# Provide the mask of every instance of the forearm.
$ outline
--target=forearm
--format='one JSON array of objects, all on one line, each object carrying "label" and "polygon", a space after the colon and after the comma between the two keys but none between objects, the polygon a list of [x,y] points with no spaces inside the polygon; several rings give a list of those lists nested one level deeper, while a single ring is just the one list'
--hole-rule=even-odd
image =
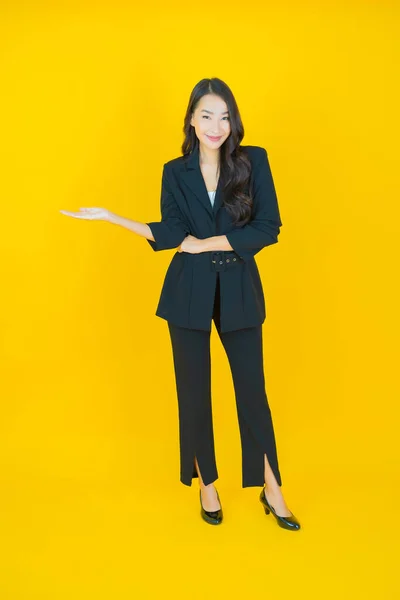
[{"label": "forearm", "polygon": [[149,226],[145,223],[140,222],[129,219],[118,215],[114,213],[110,213],[109,222],[123,227],[149,240],[154,241],[154,236],[153,238],[152,232]]},{"label": "forearm", "polygon": [[221,235],[217,236],[213,236],[203,240],[204,244],[204,251],[232,251],[233,249],[229,243],[226,235]]}]

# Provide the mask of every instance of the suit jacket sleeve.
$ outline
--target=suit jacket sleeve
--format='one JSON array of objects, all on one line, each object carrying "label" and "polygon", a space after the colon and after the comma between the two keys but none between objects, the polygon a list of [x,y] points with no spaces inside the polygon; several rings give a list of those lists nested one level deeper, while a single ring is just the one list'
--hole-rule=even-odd
[{"label": "suit jacket sleeve", "polygon": [[265,246],[277,243],[280,230],[282,225],[275,188],[266,150],[260,147],[260,158],[254,166],[254,174],[253,203],[252,218],[249,223],[226,234],[228,240],[233,249],[240,257],[246,261],[250,259]]},{"label": "suit jacket sleeve", "polygon": [[188,225],[183,219],[182,214],[174,198],[170,184],[168,179],[166,165],[164,164],[162,176],[162,183],[160,209],[161,213],[161,221],[157,222],[151,222],[147,223],[151,230],[155,241],[146,238],[148,242],[154,251],[164,250],[178,247],[182,242],[188,233],[190,233]]}]

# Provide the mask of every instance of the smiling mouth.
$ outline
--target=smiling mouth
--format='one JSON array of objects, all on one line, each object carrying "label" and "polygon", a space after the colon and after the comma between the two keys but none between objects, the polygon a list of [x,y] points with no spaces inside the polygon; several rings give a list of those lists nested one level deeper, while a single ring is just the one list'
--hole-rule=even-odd
[{"label": "smiling mouth", "polygon": [[210,136],[206,134],[208,138],[214,141],[216,141],[222,138],[222,136],[217,136],[219,137],[214,136]]}]

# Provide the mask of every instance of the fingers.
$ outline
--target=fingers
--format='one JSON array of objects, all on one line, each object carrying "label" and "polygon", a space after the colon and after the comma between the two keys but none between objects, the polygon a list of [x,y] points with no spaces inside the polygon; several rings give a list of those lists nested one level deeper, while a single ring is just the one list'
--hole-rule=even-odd
[{"label": "fingers", "polygon": [[81,213],[73,212],[64,210],[60,210],[61,213],[65,215],[80,219],[86,219],[86,220],[90,219],[94,219],[95,215],[88,213],[85,212]]},{"label": "fingers", "polygon": [[62,210],[60,210],[61,213],[66,215],[71,216],[78,218],[89,219],[93,219],[98,218],[101,213],[103,209],[95,207],[80,207],[79,210],[81,212],[77,212]]},{"label": "fingers", "polygon": [[87,219],[85,220],[92,218],[88,215],[87,215],[76,213],[65,211],[59,211],[66,215],[72,217],[80,219]]}]

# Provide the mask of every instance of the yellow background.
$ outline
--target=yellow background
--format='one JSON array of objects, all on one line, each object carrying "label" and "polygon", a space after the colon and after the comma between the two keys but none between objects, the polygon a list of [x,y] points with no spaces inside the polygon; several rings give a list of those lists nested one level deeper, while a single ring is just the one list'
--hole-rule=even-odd
[{"label": "yellow background", "polygon": [[[0,527],[1,531],[0,588],[2,600],[97,598],[309,598],[399,598],[397,579],[399,456],[398,429],[399,383],[399,124],[398,120],[399,6],[396,2],[260,2],[144,4],[113,2],[91,3],[3,3],[1,13],[1,302],[0,311],[1,345]],[[58,211],[97,205],[142,223],[158,220],[162,164],[179,155],[184,115],[191,90],[200,79],[216,75],[228,83],[236,97],[245,127],[244,143],[264,146],[268,152],[283,221],[279,242],[256,256],[266,294],[267,318],[264,327],[266,389],[274,420],[285,500],[303,528],[290,534],[265,515],[257,497],[261,488],[241,488],[240,440],[229,365],[213,325],[212,340],[214,421],[219,478],[216,483],[226,518],[222,526],[214,528],[201,521],[197,479],[191,489],[179,482],[178,416],[171,347],[166,322],[154,315],[166,269],[174,251],[154,253],[144,238],[112,224],[71,219]]]}]

